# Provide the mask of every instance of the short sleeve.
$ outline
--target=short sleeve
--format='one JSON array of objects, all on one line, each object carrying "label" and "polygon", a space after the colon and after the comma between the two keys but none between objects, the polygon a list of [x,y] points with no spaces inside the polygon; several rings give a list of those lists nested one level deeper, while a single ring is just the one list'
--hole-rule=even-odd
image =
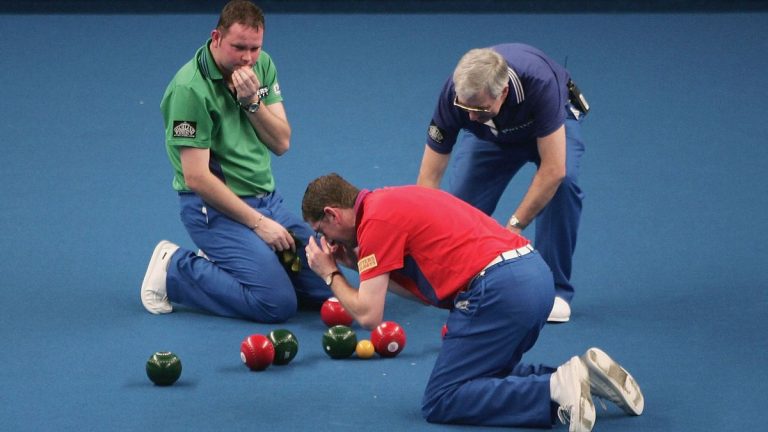
[{"label": "short sleeve", "polygon": [[166,140],[169,145],[191,147],[210,148],[213,122],[206,108],[205,100],[192,89],[184,86],[176,86],[169,89],[162,103],[161,108],[165,123]]},{"label": "short sleeve", "polygon": [[278,80],[277,70],[275,64],[270,56],[263,51],[258,63],[255,67],[255,72],[260,80],[262,88],[266,93],[262,100],[267,105],[283,101],[281,91]]},{"label": "short sleeve", "polygon": [[455,93],[453,85],[452,78],[448,78],[442,89],[431,121],[429,127],[427,137],[427,145],[433,150],[438,153],[445,154],[450,153],[456,142],[463,120],[459,111],[453,104]]},{"label": "short sleeve", "polygon": [[401,230],[382,220],[373,219],[364,221],[358,229],[358,244],[360,245],[358,267],[361,282],[403,267],[403,258],[405,254],[405,247],[407,234]]}]

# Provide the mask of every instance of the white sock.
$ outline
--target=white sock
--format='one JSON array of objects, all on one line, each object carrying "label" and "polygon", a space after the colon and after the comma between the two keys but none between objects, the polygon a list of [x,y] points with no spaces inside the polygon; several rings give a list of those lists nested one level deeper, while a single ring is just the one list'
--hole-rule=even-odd
[{"label": "white sock", "polygon": [[559,401],[561,400],[560,387],[558,384],[559,377],[557,376],[557,372],[551,373],[549,384],[550,388],[551,400],[559,405],[563,404]]}]

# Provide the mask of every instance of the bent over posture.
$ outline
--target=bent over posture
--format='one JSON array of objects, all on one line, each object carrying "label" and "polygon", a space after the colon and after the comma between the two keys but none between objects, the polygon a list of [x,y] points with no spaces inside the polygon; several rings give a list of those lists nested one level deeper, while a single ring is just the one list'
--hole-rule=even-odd
[{"label": "bent over posture", "polygon": [[[599,348],[591,348],[581,358],[575,356],[558,368],[521,363],[522,355],[533,347],[552,307],[554,293],[551,271],[525,238],[502,227],[494,220],[468,204],[442,191],[416,186],[391,187],[370,191],[357,189],[335,173],[318,178],[309,184],[302,201],[303,217],[320,236],[318,241],[311,237],[306,248],[309,266],[329,284],[335,296],[363,327],[371,328],[382,322],[387,290],[450,311],[447,322],[448,330],[425,391],[422,406],[422,414],[429,422],[504,426],[549,427],[559,414],[561,420],[570,422],[570,431],[591,431],[595,420],[594,395],[612,400],[631,414],[640,415],[644,406],[643,394],[631,376]],[[360,272],[360,288],[352,287],[339,270],[337,262],[356,269]]]},{"label": "bent over posture", "polygon": [[584,145],[581,137],[580,124],[588,107],[573,83],[568,72],[536,48],[522,44],[503,44],[488,48],[471,50],[463,56],[442,89],[430,124],[417,184],[438,188],[452,156],[453,162],[448,178],[448,191],[489,215],[493,213],[505,189],[521,167],[530,162],[535,164],[537,169],[526,193],[507,223],[508,230],[519,233],[535,220],[536,224],[535,242],[537,250],[553,272],[556,298],[548,321],[565,322],[570,319],[574,288],[571,282],[572,266],[582,206],[583,194],[577,182]]}]

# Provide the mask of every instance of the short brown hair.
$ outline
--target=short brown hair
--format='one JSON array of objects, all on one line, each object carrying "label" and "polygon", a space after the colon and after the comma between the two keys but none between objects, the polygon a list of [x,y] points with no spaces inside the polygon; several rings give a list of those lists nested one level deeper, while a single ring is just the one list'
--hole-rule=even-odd
[{"label": "short brown hair", "polygon": [[305,221],[312,222],[318,221],[322,219],[324,215],[324,208],[328,206],[342,208],[354,208],[355,202],[359,194],[360,190],[344,179],[339,175],[335,173],[331,173],[327,175],[319,177],[308,184],[302,202],[302,214]]},{"label": "short brown hair", "polygon": [[225,33],[234,24],[238,23],[251,28],[258,29],[263,28],[265,24],[265,20],[264,15],[261,9],[249,0],[232,0],[226,4],[222,10],[217,26],[217,28],[220,32]]}]

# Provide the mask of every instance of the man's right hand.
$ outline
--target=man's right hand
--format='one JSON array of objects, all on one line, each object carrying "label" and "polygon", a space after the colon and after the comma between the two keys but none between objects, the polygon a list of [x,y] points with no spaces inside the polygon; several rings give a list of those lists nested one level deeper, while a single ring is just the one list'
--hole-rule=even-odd
[{"label": "man's right hand", "polygon": [[293,238],[285,227],[284,227],[270,218],[264,217],[254,229],[254,232],[275,251],[281,251],[290,249],[295,251],[296,246]]}]

